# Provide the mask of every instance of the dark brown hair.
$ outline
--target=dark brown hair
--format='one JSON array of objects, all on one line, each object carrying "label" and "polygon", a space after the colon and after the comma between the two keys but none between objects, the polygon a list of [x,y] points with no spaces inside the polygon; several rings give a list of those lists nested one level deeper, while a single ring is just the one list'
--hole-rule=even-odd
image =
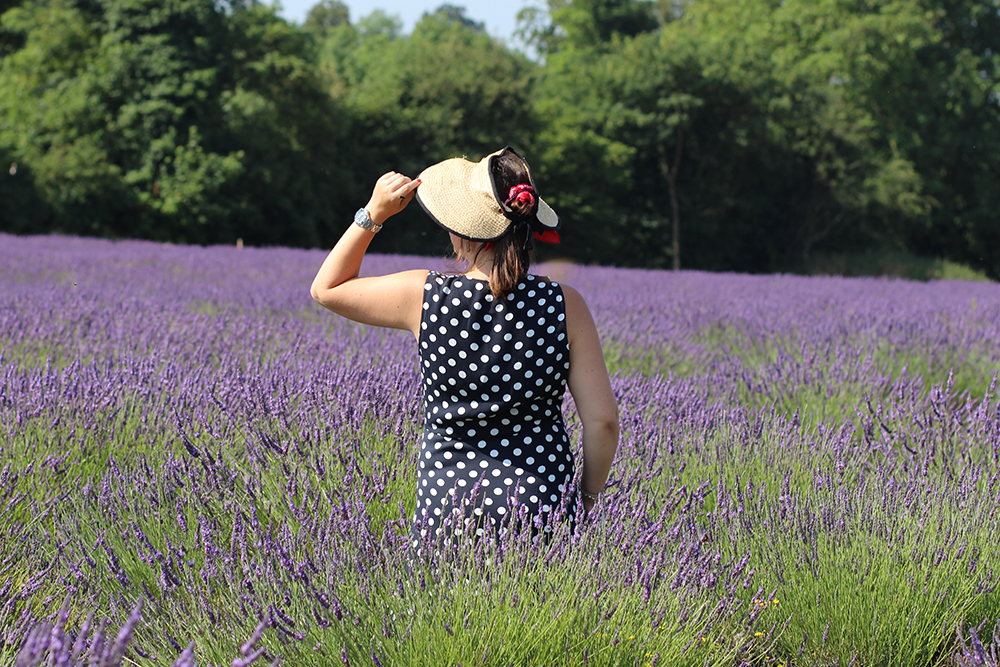
[{"label": "dark brown hair", "polygon": [[[500,238],[493,242],[493,265],[489,282],[490,289],[495,299],[504,298],[514,290],[517,284],[526,277],[531,263],[531,252],[525,248],[527,235],[531,233],[530,224],[515,224],[521,220],[517,220]],[[492,162],[492,176],[496,180],[503,197],[514,185],[530,183],[529,173],[523,162],[515,155],[505,153]],[[532,207],[524,202],[513,201],[510,205],[516,214],[525,219],[533,215]]]}]

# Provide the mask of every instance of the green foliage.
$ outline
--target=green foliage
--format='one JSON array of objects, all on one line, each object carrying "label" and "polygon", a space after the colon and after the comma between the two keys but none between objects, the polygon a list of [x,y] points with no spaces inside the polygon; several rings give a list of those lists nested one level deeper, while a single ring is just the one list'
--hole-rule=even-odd
[{"label": "green foliage", "polygon": [[806,267],[806,272],[813,275],[872,276],[893,276],[916,280],[950,280],[983,281],[988,280],[986,275],[963,264],[943,259],[932,260],[901,252],[877,253],[870,252],[821,255],[814,257]]},{"label": "green foliage", "polygon": [[9,151],[0,147],[0,202],[3,202],[3,210],[0,210],[0,225],[16,233],[29,233],[47,229],[49,214],[47,203],[38,191],[33,174],[26,166],[17,163]]},{"label": "green foliage", "polygon": [[[931,257],[946,252],[996,277],[1000,268],[982,242],[1000,231],[995,219],[964,217],[965,241],[947,216],[962,202],[996,211],[996,169],[985,156],[963,177],[953,178],[956,167],[969,168],[969,159],[955,155],[956,146],[992,145],[1000,124],[996,96],[984,92],[996,86],[994,53],[981,45],[973,57],[975,39],[959,58],[939,51],[955,41],[956,23],[941,19],[958,11],[954,3],[943,9],[924,3],[789,2],[705,0],[687,5],[656,5],[662,28],[655,32],[601,34],[579,28],[595,15],[593,2],[553,3],[550,24],[540,23],[536,11],[521,14],[527,41],[547,55],[538,95],[540,116],[548,119],[540,140],[545,168],[557,184],[557,200],[573,207],[589,200],[589,208],[573,209],[587,237],[604,232],[600,251],[590,255],[591,246],[571,249],[576,256],[646,266],[664,266],[671,260],[671,219],[679,219],[686,267],[751,271],[800,270],[816,249],[908,248]],[[568,176],[582,165],[558,163],[570,144],[602,145],[604,156],[586,167],[600,172],[593,180],[614,185],[610,196]],[[955,97],[973,99],[980,124],[972,140],[967,121],[943,110],[960,107]],[[921,91],[920,103],[914,105],[913,90]],[[967,20],[964,25],[974,32],[979,24]],[[960,197],[954,190],[976,191]],[[637,12],[645,4],[629,3]]]},{"label": "green foliage", "polygon": [[310,9],[310,10],[302,27],[320,37],[325,36],[331,29],[349,23],[349,11],[347,6],[339,0],[322,0]]},{"label": "green foliage", "polygon": [[[0,24],[0,58],[11,52],[23,47],[23,41],[16,33]],[[0,17],[9,10],[21,4],[21,0],[0,0]]]},{"label": "green foliage", "polygon": [[441,21],[451,24],[455,24],[475,32],[485,33],[485,23],[474,21],[465,15],[465,8],[450,4],[442,4],[429,15]]},{"label": "green foliage", "polygon": [[398,16],[386,14],[383,10],[375,10],[368,15],[360,20],[358,26],[360,33],[365,36],[373,36],[381,35],[389,39],[395,39],[401,36],[402,28],[402,23]]},{"label": "green foliage", "polygon": [[[624,265],[748,271],[809,271],[817,256],[903,253],[932,260],[946,257],[994,279],[1000,278],[1000,49],[1000,0],[541,0],[518,11],[519,37],[538,63],[492,38],[457,5],[442,4],[405,35],[399,18],[378,10],[352,24],[343,1],[321,0],[300,27],[285,23],[266,5],[241,1],[220,5],[209,0],[1,0],[0,5],[0,147],[25,176],[0,186],[17,211],[0,213],[0,228],[9,231],[51,231],[187,241],[328,245],[368,194],[372,181],[389,169],[414,175],[431,163],[461,154],[474,159],[509,144],[528,154],[545,194],[567,221],[563,245],[547,252],[577,260]],[[376,237],[374,250],[437,253],[443,244],[415,206],[392,224],[398,233]]]},{"label": "green foliage", "polygon": [[68,232],[206,243],[245,237],[251,242],[314,243],[337,195],[329,182],[338,118],[311,65],[311,46],[307,36],[275,16],[273,10],[260,5],[234,6],[228,14],[208,0],[182,0],[167,4],[146,0],[106,0],[91,4],[30,2],[3,15],[4,27],[24,38],[26,47],[5,58],[0,69],[0,90],[15,91],[0,100],[0,139],[33,174],[39,191],[52,210],[50,227]]},{"label": "green foliage", "polygon": [[634,36],[655,29],[658,25],[653,12],[653,4],[647,0],[549,0],[549,12],[554,23],[561,27],[566,36],[564,46],[577,47],[606,43],[618,38]]},{"label": "green foliage", "polygon": [[[446,5],[423,17],[409,37],[399,37],[392,31],[371,31],[362,20],[359,30],[345,25],[332,32],[323,46],[320,62],[333,95],[338,96],[352,117],[356,148],[351,162],[365,188],[386,171],[393,170],[415,175],[430,163],[462,154],[474,160],[507,144],[522,147],[528,144],[537,127],[530,101],[534,65],[523,56],[510,51],[454,7]],[[381,251],[438,253],[440,244],[422,213],[415,206],[391,222],[394,234],[377,236],[373,247]]]}]

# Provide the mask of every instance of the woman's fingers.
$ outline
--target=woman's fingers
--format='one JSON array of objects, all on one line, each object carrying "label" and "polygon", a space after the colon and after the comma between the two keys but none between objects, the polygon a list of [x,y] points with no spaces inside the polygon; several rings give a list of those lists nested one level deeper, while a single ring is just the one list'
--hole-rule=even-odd
[{"label": "woman's fingers", "polygon": [[415,194],[415,190],[420,184],[419,180],[409,180],[396,190],[400,210],[406,207],[413,198]]},{"label": "woman's fingers", "polygon": [[420,184],[420,180],[414,180],[402,175],[399,175],[388,183],[389,196],[402,201],[407,202],[412,198],[414,191]]},{"label": "woman's fingers", "polygon": [[[383,189],[389,195],[398,195],[403,188],[412,183],[418,183],[405,175],[394,172],[388,172],[379,179],[376,185],[376,189]],[[412,186],[405,190],[408,192],[415,186]]]},{"label": "woman's fingers", "polygon": [[413,197],[415,189],[419,186],[420,182],[397,172],[391,171],[382,175],[376,183],[370,202],[366,208],[373,220],[379,224],[387,218],[403,209]]},{"label": "woman's fingers", "polygon": [[405,194],[410,192],[417,187],[419,181],[411,179],[404,175],[399,175],[391,182],[391,186],[395,194]]},{"label": "woman's fingers", "polygon": [[407,178],[406,182],[401,185],[396,191],[396,194],[406,196],[412,195],[415,190],[420,184],[420,180],[412,180]]}]

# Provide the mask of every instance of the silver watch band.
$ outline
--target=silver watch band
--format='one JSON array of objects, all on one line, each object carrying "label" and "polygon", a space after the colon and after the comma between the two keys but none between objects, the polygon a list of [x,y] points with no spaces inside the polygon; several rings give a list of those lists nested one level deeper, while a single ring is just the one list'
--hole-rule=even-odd
[{"label": "silver watch band", "polygon": [[374,233],[380,232],[382,225],[377,225],[372,221],[364,207],[361,207],[356,213],[354,219],[355,224]]}]

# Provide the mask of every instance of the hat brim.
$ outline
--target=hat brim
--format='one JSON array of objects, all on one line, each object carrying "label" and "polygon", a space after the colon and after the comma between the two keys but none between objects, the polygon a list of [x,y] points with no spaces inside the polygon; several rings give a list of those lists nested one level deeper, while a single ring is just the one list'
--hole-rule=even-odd
[{"label": "hat brim", "polygon": [[[425,212],[441,227],[462,238],[480,242],[497,240],[507,232],[516,219],[515,213],[505,205],[492,176],[491,164],[493,160],[509,152],[521,160],[529,174],[529,179],[534,187],[530,169],[523,157],[508,146],[475,163],[463,158],[452,158],[426,168],[418,177],[422,181],[416,192],[416,199]],[[554,210],[539,197],[535,217],[542,226],[555,231],[560,228],[561,222]]]}]

